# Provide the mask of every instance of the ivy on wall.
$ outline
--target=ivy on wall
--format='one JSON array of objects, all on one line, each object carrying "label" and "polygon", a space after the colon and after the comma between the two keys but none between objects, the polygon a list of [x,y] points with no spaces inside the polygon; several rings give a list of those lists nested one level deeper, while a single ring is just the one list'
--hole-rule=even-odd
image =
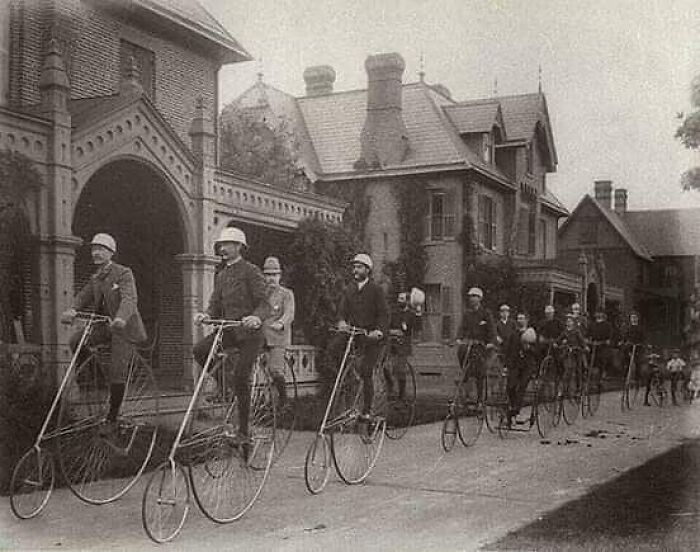
[{"label": "ivy on wall", "polygon": [[346,202],[348,205],[343,215],[343,227],[355,237],[358,243],[358,248],[363,245],[367,245],[365,240],[367,223],[371,210],[371,199],[367,193],[368,181],[355,181],[353,182],[338,182],[317,184],[317,192]]},{"label": "ivy on wall", "polygon": [[29,231],[25,208],[26,197],[42,186],[42,178],[29,158],[18,152],[3,150],[0,154],[0,342],[12,342],[14,335],[12,320],[22,318],[24,287],[23,271],[27,262]]},{"label": "ivy on wall", "polygon": [[424,222],[426,214],[427,198],[427,191],[425,186],[421,181],[410,180],[393,185],[392,190],[396,198],[398,207],[399,237],[399,254],[396,260],[385,263],[384,271],[391,282],[391,295],[408,290],[414,286],[421,287],[424,281],[427,268],[427,252],[422,244],[424,237]]}]

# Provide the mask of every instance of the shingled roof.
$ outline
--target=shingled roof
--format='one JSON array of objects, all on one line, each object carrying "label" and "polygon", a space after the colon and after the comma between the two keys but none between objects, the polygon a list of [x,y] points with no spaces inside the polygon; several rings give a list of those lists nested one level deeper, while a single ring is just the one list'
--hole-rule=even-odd
[{"label": "shingled roof", "polygon": [[496,99],[490,99],[474,102],[461,102],[457,104],[448,106],[444,108],[459,133],[490,132],[494,125],[500,127],[505,135],[504,124],[499,101]]},{"label": "shingled roof", "polygon": [[665,209],[661,210],[627,211],[622,216],[624,221],[632,232],[653,256],[691,256],[700,255],[700,209]]}]

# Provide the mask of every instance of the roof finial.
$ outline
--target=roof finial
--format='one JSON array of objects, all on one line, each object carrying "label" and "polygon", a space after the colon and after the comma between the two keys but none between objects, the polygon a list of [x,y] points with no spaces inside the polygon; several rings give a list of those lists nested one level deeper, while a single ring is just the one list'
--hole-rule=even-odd
[{"label": "roof finial", "polygon": [[420,53],[419,69],[418,74],[420,82],[424,82],[425,76],[425,60],[424,53],[422,50]]},{"label": "roof finial", "polygon": [[540,63],[538,66],[538,93],[542,94],[542,67]]},{"label": "roof finial", "polygon": [[493,89],[493,95],[495,98],[498,94],[498,82],[497,77],[494,78]]}]

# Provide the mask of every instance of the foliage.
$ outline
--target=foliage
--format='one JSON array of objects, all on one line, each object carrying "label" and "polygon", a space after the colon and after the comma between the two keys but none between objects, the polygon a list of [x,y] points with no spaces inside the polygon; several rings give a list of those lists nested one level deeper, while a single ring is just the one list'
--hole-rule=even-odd
[{"label": "foliage", "polygon": [[[28,369],[20,370],[12,369],[10,355],[0,349],[0,493],[7,492],[11,471],[18,460],[33,444],[43,422],[45,414],[48,410],[53,396],[53,387],[37,378],[27,378]],[[36,368],[36,373],[41,373],[40,368]]]},{"label": "foliage", "polygon": [[483,249],[475,238],[474,226],[470,215],[466,213],[458,240],[463,248],[463,263],[464,279],[462,288],[463,292],[462,297],[466,297],[468,289],[472,287],[480,287],[484,293],[484,305],[495,313],[501,304],[508,304],[513,311],[520,311],[528,313],[532,319],[540,315],[547,304],[549,299],[549,292],[545,284],[526,284],[519,281],[516,267],[510,255],[500,256],[485,256]]},{"label": "foliage", "polygon": [[[294,239],[288,250],[286,255],[290,285],[294,291],[297,309],[295,319],[301,323],[305,335],[309,342],[321,350],[325,350],[329,339],[329,328],[336,323],[337,305],[348,275],[348,262],[360,247],[357,239],[343,227],[315,219],[307,218],[300,223],[294,234]],[[319,367],[322,371],[326,362],[320,361]]]},{"label": "foliage", "polygon": [[417,181],[409,181],[395,185],[392,189],[397,198],[399,223],[399,255],[396,260],[385,264],[384,269],[392,284],[392,296],[401,291],[405,291],[415,286],[422,286],[427,268],[427,253],[422,244],[423,236],[423,223],[427,201],[425,187]]},{"label": "foliage", "polygon": [[[686,148],[696,150],[700,148],[700,74],[693,79],[691,86],[691,105],[693,109],[689,114],[685,115],[681,113],[679,117],[682,121],[676,132],[676,136]],[[700,190],[700,167],[694,167],[684,173],[682,177],[681,183],[684,190]]]},{"label": "foliage", "polygon": [[343,225],[349,233],[355,236],[359,245],[365,244],[366,226],[371,209],[371,200],[367,194],[367,181],[358,181],[356,182],[345,182],[321,184],[317,184],[317,191],[324,194],[346,202],[348,205],[343,215]]},{"label": "foliage", "polygon": [[220,129],[221,144],[220,163],[222,168],[253,177],[273,186],[285,189],[292,189],[299,186],[301,169],[299,163],[298,147],[288,121],[282,117],[273,121],[263,118],[255,117],[253,112],[240,109],[235,106],[228,106],[222,113]]},{"label": "foliage", "polygon": [[26,261],[29,233],[25,207],[26,197],[41,187],[42,179],[29,158],[18,152],[3,150],[0,154],[0,343],[12,341],[12,320],[21,317],[22,267]]}]

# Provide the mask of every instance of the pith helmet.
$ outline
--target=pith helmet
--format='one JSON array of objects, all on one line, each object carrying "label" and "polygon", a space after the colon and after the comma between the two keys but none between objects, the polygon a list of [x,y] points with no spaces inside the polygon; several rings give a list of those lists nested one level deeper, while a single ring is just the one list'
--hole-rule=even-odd
[{"label": "pith helmet", "polygon": [[477,296],[483,298],[483,292],[480,288],[476,287],[471,287],[473,288],[470,288],[467,294],[469,296]]},{"label": "pith helmet", "polygon": [[215,249],[217,248],[218,244],[226,242],[236,242],[241,244],[247,247],[247,243],[246,236],[244,232],[238,228],[232,227],[224,227],[219,236],[216,240],[214,244]]},{"label": "pith helmet", "polygon": [[352,261],[352,264],[359,263],[364,265],[371,270],[373,267],[373,262],[369,255],[364,253],[360,253],[355,256]]},{"label": "pith helmet", "polygon": [[281,267],[280,262],[278,258],[273,256],[270,256],[265,259],[263,267],[263,272],[266,274],[277,274],[281,273]]},{"label": "pith helmet", "polygon": [[93,238],[90,245],[99,245],[108,249],[114,253],[116,253],[117,248],[115,239],[111,235],[104,233],[97,233]]}]

